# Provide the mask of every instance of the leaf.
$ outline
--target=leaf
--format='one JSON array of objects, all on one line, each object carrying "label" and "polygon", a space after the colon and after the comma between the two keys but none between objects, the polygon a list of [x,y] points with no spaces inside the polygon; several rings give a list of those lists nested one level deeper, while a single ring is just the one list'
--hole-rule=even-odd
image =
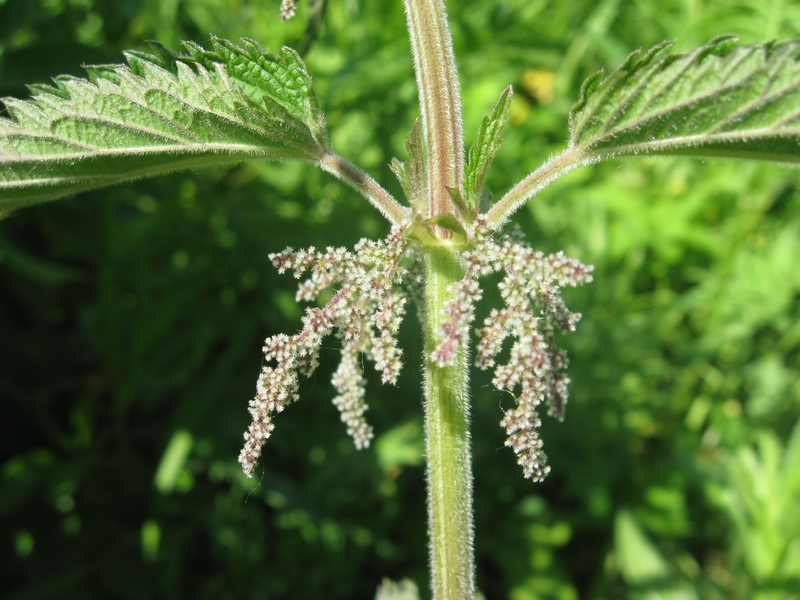
[{"label": "leaf", "polygon": [[412,208],[417,214],[424,215],[426,211],[427,197],[425,182],[425,162],[423,146],[421,136],[421,128],[419,119],[416,119],[405,142],[409,158],[408,162],[403,162],[394,157],[390,164],[390,168],[397,177]]},{"label": "leaf", "polygon": [[232,163],[253,159],[318,161],[326,152],[327,144],[323,117],[316,100],[310,78],[300,57],[288,47],[276,54],[265,53],[255,41],[244,39],[239,44],[214,38],[208,50],[188,41],[183,44],[189,55],[177,55],[158,44],[153,44],[153,53],[126,52],[127,65],[87,66],[88,79],[57,77],[53,86],[33,85],[31,100],[3,99],[11,118],[0,118],[0,212],[88,189],[104,186],[144,176],[208,164]]},{"label": "leaf", "polygon": [[719,465],[722,469],[718,478],[712,479],[708,489],[711,500],[720,507],[735,533],[747,573],[757,581],[789,581],[800,576],[800,544],[796,535],[800,527],[800,512],[797,501],[800,488],[800,422],[798,420],[786,444],[771,430],[759,430],[754,433],[755,445],[745,444],[732,453]]},{"label": "leaf", "polygon": [[[417,219],[405,230],[404,235],[417,241],[422,248],[433,248],[445,246],[453,248],[463,248],[467,246],[469,237],[461,222],[453,213],[446,212],[429,219]],[[436,230],[436,228],[446,231],[450,234],[443,238]]]},{"label": "leaf", "polygon": [[600,73],[584,83],[581,98],[571,111],[570,149],[585,162],[616,155],[645,154],[683,155],[753,159],[800,163],[800,40],[735,47],[730,36],[717,38],[708,44],[690,52],[681,54],[666,52],[672,44],[662,43],[646,53],[634,52],[619,69],[603,80]]},{"label": "leaf", "polygon": [[465,201],[468,209],[472,215],[477,214],[487,173],[500,147],[502,130],[509,119],[513,91],[510,85],[502,93],[491,115],[486,117],[482,120],[477,138],[468,151],[467,162],[465,168]]},{"label": "leaf", "polygon": [[285,46],[279,54],[264,53],[258,42],[245,38],[240,41],[240,47],[227,40],[214,38],[212,42],[213,50],[209,51],[192,42],[185,42],[184,46],[192,56],[210,70],[217,64],[223,64],[230,75],[254,101],[262,101],[267,105],[267,109],[279,106],[293,114],[299,122],[307,126],[315,141],[321,146],[327,145],[323,115],[314,92],[311,79],[302,60],[295,50]]},{"label": "leaf", "polygon": [[448,231],[450,235],[447,244],[457,246],[465,244],[469,236],[468,235],[462,224],[454,214],[449,212],[444,212],[437,215],[428,221],[430,223]]},{"label": "leaf", "polygon": [[620,571],[629,585],[631,593],[629,597],[638,600],[695,600],[698,596],[689,584],[680,580],[673,571],[667,559],[649,539],[630,511],[624,510],[617,513],[614,526],[615,552]]}]

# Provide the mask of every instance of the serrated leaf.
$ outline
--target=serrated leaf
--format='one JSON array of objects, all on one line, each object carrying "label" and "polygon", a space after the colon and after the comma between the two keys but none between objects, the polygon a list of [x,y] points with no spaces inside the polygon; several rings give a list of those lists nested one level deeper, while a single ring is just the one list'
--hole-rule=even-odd
[{"label": "serrated leaf", "polygon": [[425,160],[421,134],[421,126],[418,118],[414,123],[406,140],[406,146],[409,158],[406,163],[393,157],[389,167],[397,177],[402,187],[408,201],[414,212],[420,215],[426,214],[427,195],[425,187]]},{"label": "serrated leaf", "polygon": [[469,149],[465,169],[465,201],[467,209],[473,217],[477,213],[485,182],[486,176],[501,144],[501,133],[510,116],[510,109],[513,96],[513,91],[511,85],[504,90],[491,114],[482,120],[476,140]]},{"label": "serrated leaf", "polygon": [[0,210],[4,211],[80,191],[158,173],[208,164],[234,163],[249,159],[318,161],[326,152],[327,144],[324,123],[306,68],[295,51],[285,48],[278,54],[265,53],[254,41],[243,39],[239,46],[225,40],[213,39],[209,51],[191,43],[184,43],[189,55],[180,56],[155,43],[153,54],[127,52],[128,65],[106,65],[87,67],[88,78],[56,77],[53,86],[33,86],[31,100],[3,99],[10,118],[0,118]]},{"label": "serrated leaf", "polygon": [[290,113],[309,128],[317,142],[322,146],[327,144],[323,116],[313,89],[312,82],[304,63],[296,51],[285,46],[279,54],[265,53],[258,43],[244,37],[238,46],[227,40],[216,38],[212,38],[212,50],[207,50],[192,42],[185,42],[184,46],[195,59],[209,69],[218,64],[224,64],[228,73],[250,97],[257,101],[277,104]]},{"label": "serrated leaf", "polygon": [[662,44],[645,53],[636,52],[630,56],[622,67],[607,77],[596,76],[585,82],[581,98],[571,112],[571,151],[584,162],[615,155],[660,154],[739,158],[789,162],[800,162],[800,40],[735,47],[731,37],[721,37],[689,53],[668,53],[669,43]]}]

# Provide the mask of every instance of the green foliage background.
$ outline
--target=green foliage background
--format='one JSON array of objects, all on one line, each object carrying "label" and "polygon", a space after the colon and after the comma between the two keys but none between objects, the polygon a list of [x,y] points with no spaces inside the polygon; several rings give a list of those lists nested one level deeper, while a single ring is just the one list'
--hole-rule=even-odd
[{"label": "green foliage background", "polygon": [[[419,374],[420,332],[411,312],[403,333],[407,366],[396,389],[370,378],[370,414],[379,437],[371,450],[356,453],[330,402],[334,347],[315,378],[305,383],[302,401],[280,416],[257,480],[245,480],[235,462],[266,335],[297,330],[302,309],[293,304],[293,279],[275,275],[266,255],[290,245],[341,245],[388,231],[380,216],[344,185],[303,165],[258,165],[151,179],[21,211],[0,223],[0,583],[5,598],[371,598],[382,576],[427,581]],[[596,283],[567,295],[572,308],[586,316],[566,342],[571,352],[572,398],[564,424],[546,420],[543,435],[554,473],[540,486],[523,480],[498,426],[504,402],[481,372],[474,379],[474,433],[478,582],[487,599],[734,598],[800,598],[800,268],[800,202],[797,170],[754,164],[655,160],[616,162],[575,172],[542,193],[515,218],[536,248],[565,251],[596,266]],[[589,1],[465,0],[450,7],[464,97],[468,142],[506,84],[516,86],[513,117],[488,184],[497,196],[565,144],[568,112],[584,78],[600,68],[614,69],[630,51],[672,38],[685,50],[726,32],[746,42],[799,36],[800,6],[792,2]],[[305,46],[315,1],[301,2],[298,18],[284,25],[277,20],[278,0],[0,0],[0,96],[25,96],[25,86],[64,72],[79,75],[81,63],[120,62],[122,51],[154,38],[174,48],[180,39],[251,36],[268,48]],[[329,5],[306,57],[326,112],[334,147],[400,195],[387,164],[392,156],[404,157],[404,138],[418,110],[401,2],[344,0]]]}]

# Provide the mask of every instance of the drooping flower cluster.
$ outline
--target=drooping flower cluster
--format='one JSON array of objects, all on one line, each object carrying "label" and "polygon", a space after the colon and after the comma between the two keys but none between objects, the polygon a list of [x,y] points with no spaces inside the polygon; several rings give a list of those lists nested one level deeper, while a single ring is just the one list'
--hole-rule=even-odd
[{"label": "drooping flower cluster", "polygon": [[[322,339],[335,332],[341,343],[341,361],[331,380],[338,394],[333,401],[357,448],[368,447],[374,432],[365,419],[365,380],[362,369],[361,355],[372,360],[384,383],[396,383],[402,363],[396,337],[405,311],[406,295],[422,301],[419,281],[399,261],[406,255],[412,270],[421,266],[420,255],[398,227],[383,241],[361,240],[352,252],[342,248],[287,250],[269,256],[280,273],[290,270],[299,281],[296,300],[314,302],[325,292],[331,295],[325,306],[306,309],[301,332],[294,336],[279,334],[267,339],[263,348],[267,364],[262,369],[249,410],[252,418],[239,459],[245,473],[251,477],[264,443],[274,428],[273,417],[298,398],[300,375],[309,376],[316,370]],[[550,414],[562,419],[567,399],[566,353],[555,345],[555,331],[573,331],[580,315],[569,311],[559,293],[562,286],[575,286],[591,281],[592,268],[559,253],[544,255],[511,235],[501,235],[479,217],[469,233],[471,248],[462,254],[465,276],[451,288],[452,299],[445,303],[437,347],[428,360],[441,367],[452,364],[468,341],[475,316],[475,304],[483,294],[478,279],[494,273],[504,273],[499,287],[504,306],[489,313],[480,329],[475,361],[478,368],[494,370],[493,385],[515,396],[515,407],[505,410],[501,423],[508,435],[506,445],[514,451],[526,477],[541,482],[549,471],[539,432],[539,406],[546,401]],[[499,359],[508,339],[510,344],[505,361]]]},{"label": "drooping flower cluster", "polygon": [[335,331],[342,344],[340,364],[332,380],[338,394],[333,401],[358,449],[368,446],[373,436],[372,429],[365,420],[364,384],[360,358],[361,353],[374,361],[384,383],[396,383],[402,362],[396,336],[405,311],[405,298],[394,289],[402,283],[404,271],[399,262],[407,245],[407,239],[397,227],[382,241],[361,240],[352,252],[342,248],[287,250],[269,256],[280,273],[291,269],[296,279],[311,274],[298,285],[297,301],[316,301],[324,291],[331,290],[332,296],[324,306],[306,309],[302,330],[295,336],[280,334],[266,339],[263,349],[266,361],[257,382],[257,393],[248,406],[253,420],[244,436],[245,444],[238,458],[247,476],[252,476],[264,442],[274,429],[273,416],[298,399],[300,375],[309,376],[315,371],[322,339]]},{"label": "drooping flower cluster", "polygon": [[[537,407],[546,400],[550,414],[562,419],[567,398],[566,353],[555,345],[554,333],[557,328],[560,332],[573,331],[580,315],[569,311],[560,295],[561,286],[575,286],[591,281],[591,267],[566,257],[561,252],[547,256],[507,236],[500,236],[478,218],[472,235],[474,248],[464,254],[466,274],[453,288],[453,298],[444,305],[445,321],[439,333],[440,341],[431,359],[440,366],[451,364],[468,339],[474,316],[474,305],[482,295],[477,279],[492,273],[503,272],[504,276],[499,286],[504,307],[492,310],[480,329],[475,363],[481,369],[494,368],[493,383],[497,389],[510,392],[516,399],[516,407],[506,410],[501,422],[508,436],[506,443],[515,453],[526,477],[540,482],[549,471],[538,430],[541,424]],[[513,339],[507,362],[497,365],[497,358],[508,338]]]}]

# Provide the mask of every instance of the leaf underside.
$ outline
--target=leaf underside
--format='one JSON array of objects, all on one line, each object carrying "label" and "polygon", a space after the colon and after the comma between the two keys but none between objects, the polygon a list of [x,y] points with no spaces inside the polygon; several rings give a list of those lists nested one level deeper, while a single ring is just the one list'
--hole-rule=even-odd
[{"label": "leaf underside", "polygon": [[303,62],[293,50],[286,48],[275,54],[265,53],[255,41],[244,39],[238,45],[214,37],[208,50],[189,42],[184,43],[185,55],[176,55],[157,43],[152,44],[153,53],[126,52],[127,65],[87,66],[88,79],[57,77],[53,86],[31,86],[31,100],[3,99],[10,118],[0,118],[0,212],[80,191],[165,172],[207,164],[233,163],[248,159],[317,161],[326,151],[327,143],[323,118]]},{"label": "leaf underside", "polygon": [[615,155],[658,154],[754,159],[795,163],[800,159],[800,40],[735,47],[733,37],[720,37],[693,51],[680,54],[667,52],[671,44],[663,43],[646,53],[636,52],[629,57],[623,66],[604,79],[600,73],[585,83],[579,102],[573,107],[570,118],[571,129],[570,150],[590,161]]}]

